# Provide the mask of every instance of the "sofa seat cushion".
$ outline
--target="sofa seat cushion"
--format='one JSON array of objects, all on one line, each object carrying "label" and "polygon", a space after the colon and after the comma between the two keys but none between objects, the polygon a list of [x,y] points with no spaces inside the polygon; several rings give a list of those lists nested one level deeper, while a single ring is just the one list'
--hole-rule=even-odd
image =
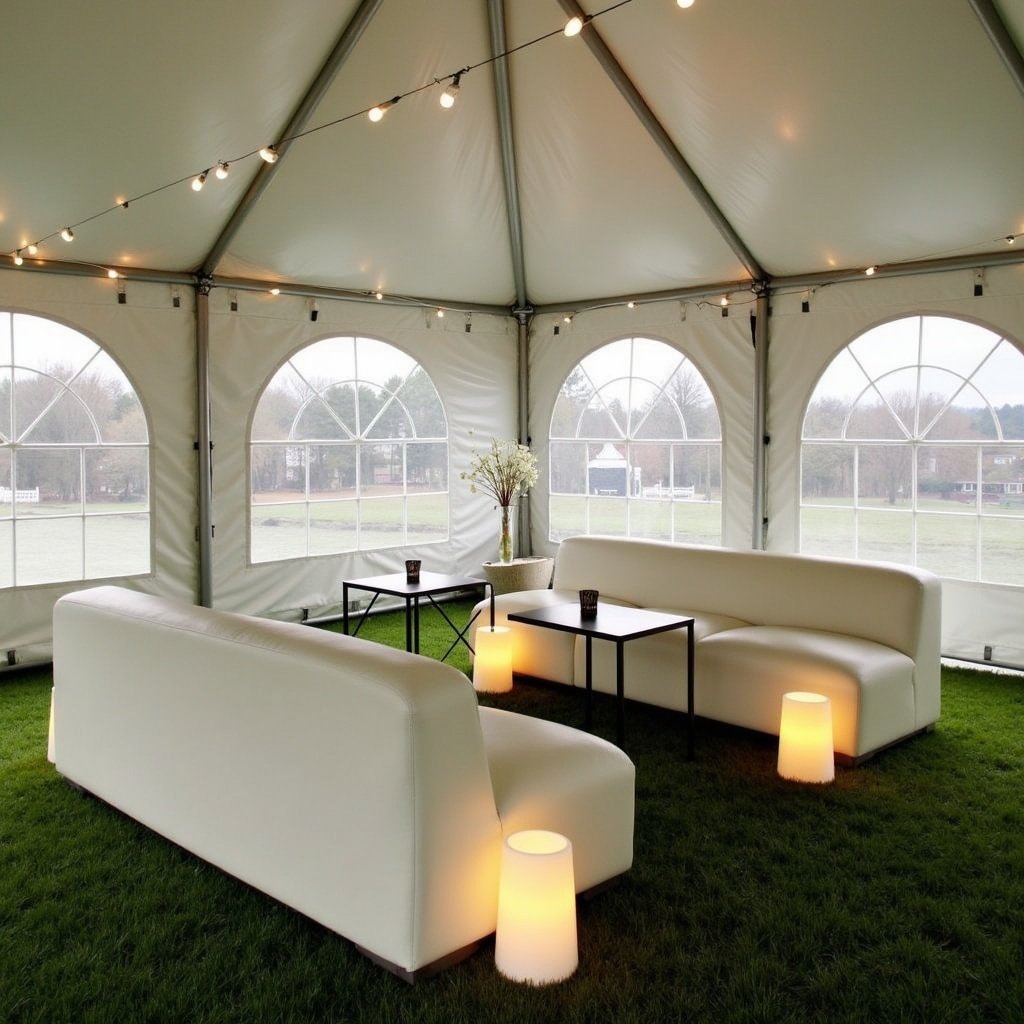
[{"label": "sofa seat cushion", "polygon": [[635,771],[632,762],[621,750],[602,739],[559,724],[482,706],[480,719],[497,810],[504,836],[525,829],[549,829],[567,836],[573,844],[576,889],[581,892],[628,870],[632,863]]},{"label": "sofa seat cushion", "polygon": [[[629,641],[624,644],[624,690],[626,698],[676,710],[687,710],[686,650],[687,629],[679,629]],[[592,642],[592,677],[595,690],[612,694],[616,692],[615,643],[595,638]],[[700,641],[713,634],[750,625],[744,621],[725,615],[665,608],[651,608],[652,611],[694,618],[694,634],[698,651]],[[585,638],[577,637],[574,666],[574,681],[576,686],[585,688]],[[699,668],[695,673],[698,686],[700,681]],[[694,697],[699,709],[699,692]]]},{"label": "sofa seat cushion", "polygon": [[834,750],[855,758],[915,731],[914,664],[910,657],[882,644],[843,634],[788,627],[748,626],[710,635],[698,643],[695,700],[698,715],[778,735],[782,697],[788,691],[810,691],[828,696],[832,702]]},{"label": "sofa seat cushion", "polygon": [[[573,684],[573,661],[574,635],[556,630],[507,622],[507,613],[525,611],[579,601],[579,591],[543,589],[502,595],[496,602],[495,626],[511,626],[513,672],[569,685]],[[473,611],[480,611],[479,623],[486,626],[489,614],[487,601],[481,601]],[[607,603],[630,606],[628,602],[609,598]]]}]

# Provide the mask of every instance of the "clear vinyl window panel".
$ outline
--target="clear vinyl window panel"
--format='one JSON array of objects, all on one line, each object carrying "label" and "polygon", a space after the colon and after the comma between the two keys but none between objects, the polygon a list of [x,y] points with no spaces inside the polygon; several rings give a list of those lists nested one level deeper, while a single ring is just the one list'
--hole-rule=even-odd
[{"label": "clear vinyl window panel", "polygon": [[637,337],[616,340],[587,355],[570,373],[561,387],[553,409],[549,435],[549,540],[556,541],[578,534],[620,535],[678,542],[722,543],[722,507],[721,427],[717,405],[703,375],[684,354],[660,340]]},{"label": "clear vinyl window panel", "polygon": [[100,345],[72,328],[38,316],[0,311],[0,588],[140,575],[151,572],[150,497],[150,445],[145,410],[125,373]]},{"label": "clear vinyl window panel", "polygon": [[254,411],[250,450],[250,559],[256,563],[447,541],[449,534],[449,458],[447,420],[438,392],[426,371],[410,355],[381,340],[347,336],[320,340],[296,352],[269,380]]},{"label": "clear vinyl window panel", "polygon": [[1024,355],[1013,341],[979,325],[945,316],[912,316],[883,324],[862,334],[836,356],[820,378],[806,410],[802,432],[800,550],[807,552],[917,565],[952,579],[1024,586]]}]

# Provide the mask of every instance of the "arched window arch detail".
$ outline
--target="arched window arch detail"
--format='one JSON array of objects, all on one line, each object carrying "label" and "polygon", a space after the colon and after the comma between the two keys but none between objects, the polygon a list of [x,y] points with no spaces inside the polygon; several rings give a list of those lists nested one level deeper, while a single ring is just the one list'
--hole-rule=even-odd
[{"label": "arched window arch detail", "polygon": [[947,578],[1024,585],[1024,355],[1010,339],[980,325],[952,317],[917,315],[881,324],[858,336],[833,359],[819,380],[808,405],[802,429],[801,488],[801,551],[919,565]]},{"label": "arched window arch detail", "polygon": [[442,402],[428,374],[411,356],[387,342],[371,338],[346,336],[324,339],[300,349],[281,366],[266,385],[255,408],[250,437],[250,556],[253,563],[445,541],[449,535],[449,459],[447,422]]},{"label": "arched window arch detail", "polygon": [[717,405],[703,375],[687,356],[661,340],[634,336],[611,342],[590,353],[573,368],[561,386],[553,409],[549,433],[549,539],[555,541],[578,534],[608,534],[718,545],[722,538],[721,427]]},{"label": "arched window arch detail", "polygon": [[149,459],[149,436],[144,408],[125,373],[100,344],[68,326],[38,315],[0,311],[0,588],[148,574],[151,569]]}]

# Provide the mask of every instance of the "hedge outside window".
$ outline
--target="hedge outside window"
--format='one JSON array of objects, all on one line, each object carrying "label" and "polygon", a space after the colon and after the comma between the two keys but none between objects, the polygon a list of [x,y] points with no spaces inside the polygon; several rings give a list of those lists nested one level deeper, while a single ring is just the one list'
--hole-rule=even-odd
[{"label": "hedge outside window", "polygon": [[982,326],[945,316],[913,316],[886,323],[865,332],[838,354],[821,377],[808,405],[802,432],[801,499],[801,551],[912,564],[955,579],[1024,586],[1024,356],[1012,341]]},{"label": "hedge outside window", "polygon": [[447,423],[440,398],[426,371],[411,357],[391,344],[364,337],[336,337],[317,342],[295,353],[271,378],[256,406],[251,433],[251,559],[253,563],[445,541],[449,534]]},{"label": "hedge outside window", "polygon": [[147,574],[151,568],[148,431],[144,410],[126,375],[102,347],[76,330],[39,316],[0,311],[0,588]]},{"label": "hedge outside window", "polygon": [[704,378],[687,357],[662,341],[638,337],[618,340],[593,351],[574,368],[563,383],[553,410],[549,435],[550,466],[549,539],[555,541],[578,534],[606,534],[720,545],[722,533],[721,475],[721,430],[717,406]]}]

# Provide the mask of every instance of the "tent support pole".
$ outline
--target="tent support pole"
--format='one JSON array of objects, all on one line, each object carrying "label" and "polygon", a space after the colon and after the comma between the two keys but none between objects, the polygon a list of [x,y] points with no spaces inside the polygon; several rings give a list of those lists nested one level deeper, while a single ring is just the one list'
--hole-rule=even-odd
[{"label": "tent support pole", "polygon": [[197,392],[197,440],[195,446],[197,454],[198,540],[199,572],[198,604],[205,607],[212,607],[212,543],[214,527],[212,521],[212,454],[209,367],[209,296],[211,285],[209,278],[200,278],[196,285],[196,370]]},{"label": "tent support pole", "polygon": [[1018,89],[1024,94],[1024,59],[993,0],[969,0],[970,4]]},{"label": "tent support pole", "polygon": [[[523,308],[513,311],[517,321],[517,344],[518,406],[517,410],[518,440],[520,444],[530,445],[532,439],[529,432],[529,322],[530,310]],[[529,499],[520,498],[520,512],[518,522],[518,549],[521,554],[528,555],[533,554]]]},{"label": "tent support pole", "polygon": [[767,458],[770,439],[767,427],[767,417],[769,326],[769,291],[767,287],[758,288],[752,327],[755,356],[755,368],[753,394],[753,427],[754,439],[753,462],[753,496],[752,549],[764,550],[767,542],[768,518],[766,511]]}]

